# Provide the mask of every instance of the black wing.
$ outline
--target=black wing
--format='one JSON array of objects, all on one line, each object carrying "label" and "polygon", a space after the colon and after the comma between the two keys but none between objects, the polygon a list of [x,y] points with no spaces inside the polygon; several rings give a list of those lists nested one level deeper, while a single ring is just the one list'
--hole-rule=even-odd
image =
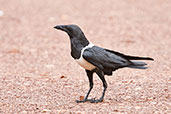
[{"label": "black wing", "polygon": [[116,54],[110,52],[102,48],[95,46],[94,47],[86,49],[85,51],[84,49],[83,58],[86,60],[97,67],[103,70],[106,69],[115,70],[119,68],[128,66],[133,63],[127,59],[123,58],[123,57]]},{"label": "black wing", "polygon": [[121,53],[117,52],[116,52],[112,50],[105,49],[105,50],[115,54],[116,55],[117,55],[129,60],[155,60],[153,58],[147,57],[141,57],[135,56],[125,55]]}]

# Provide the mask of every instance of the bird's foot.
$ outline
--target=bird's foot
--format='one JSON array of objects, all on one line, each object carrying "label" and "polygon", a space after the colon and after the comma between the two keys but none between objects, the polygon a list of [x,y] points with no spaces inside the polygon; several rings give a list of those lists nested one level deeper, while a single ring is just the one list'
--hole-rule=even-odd
[{"label": "bird's foot", "polygon": [[91,99],[89,99],[77,100],[75,101],[78,103],[91,102],[91,104],[94,100],[95,102],[95,98]]},{"label": "bird's foot", "polygon": [[87,99],[83,99],[85,100],[76,100],[77,103],[82,103],[87,102]]},{"label": "bird's foot", "polygon": [[96,103],[103,102],[103,98],[99,98],[101,99],[93,99],[89,102],[93,103]]}]

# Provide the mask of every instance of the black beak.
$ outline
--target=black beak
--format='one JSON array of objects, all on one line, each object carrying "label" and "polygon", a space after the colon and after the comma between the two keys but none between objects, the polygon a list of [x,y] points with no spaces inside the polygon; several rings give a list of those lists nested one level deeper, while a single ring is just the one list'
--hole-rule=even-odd
[{"label": "black beak", "polygon": [[58,25],[53,28],[60,30],[61,30],[66,32],[67,30],[65,25]]},{"label": "black beak", "polygon": [[58,25],[53,28],[57,29],[61,29],[63,27],[60,25]]}]

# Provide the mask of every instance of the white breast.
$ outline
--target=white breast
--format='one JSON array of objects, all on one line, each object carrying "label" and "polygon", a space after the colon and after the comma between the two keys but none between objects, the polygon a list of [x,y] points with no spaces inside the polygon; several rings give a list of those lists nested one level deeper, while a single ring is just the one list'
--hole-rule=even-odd
[{"label": "white breast", "polygon": [[79,59],[76,59],[76,62],[82,67],[88,70],[92,70],[96,68],[94,65],[85,60],[82,56],[85,49],[90,48],[94,46],[91,42],[88,46],[84,47],[81,51],[81,55]]}]

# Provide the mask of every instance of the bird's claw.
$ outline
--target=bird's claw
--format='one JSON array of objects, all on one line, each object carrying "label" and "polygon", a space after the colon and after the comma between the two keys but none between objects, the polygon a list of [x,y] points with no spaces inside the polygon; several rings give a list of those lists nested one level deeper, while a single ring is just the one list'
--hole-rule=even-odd
[{"label": "bird's claw", "polygon": [[103,102],[103,99],[101,98],[96,100],[95,98],[91,98],[93,99],[88,99],[80,100],[76,100],[77,103],[82,103],[86,102],[95,103]]},{"label": "bird's claw", "polygon": [[88,99],[83,99],[85,100],[76,100],[77,103],[83,103],[88,101]]},{"label": "bird's claw", "polygon": [[90,102],[93,103],[93,101],[96,101],[94,97],[93,99],[89,99],[77,100],[75,101],[78,103]]},{"label": "bird's claw", "polygon": [[103,101],[103,99],[99,98],[101,99],[96,99],[98,100],[94,99],[91,101],[89,102],[94,103],[104,102]]}]

